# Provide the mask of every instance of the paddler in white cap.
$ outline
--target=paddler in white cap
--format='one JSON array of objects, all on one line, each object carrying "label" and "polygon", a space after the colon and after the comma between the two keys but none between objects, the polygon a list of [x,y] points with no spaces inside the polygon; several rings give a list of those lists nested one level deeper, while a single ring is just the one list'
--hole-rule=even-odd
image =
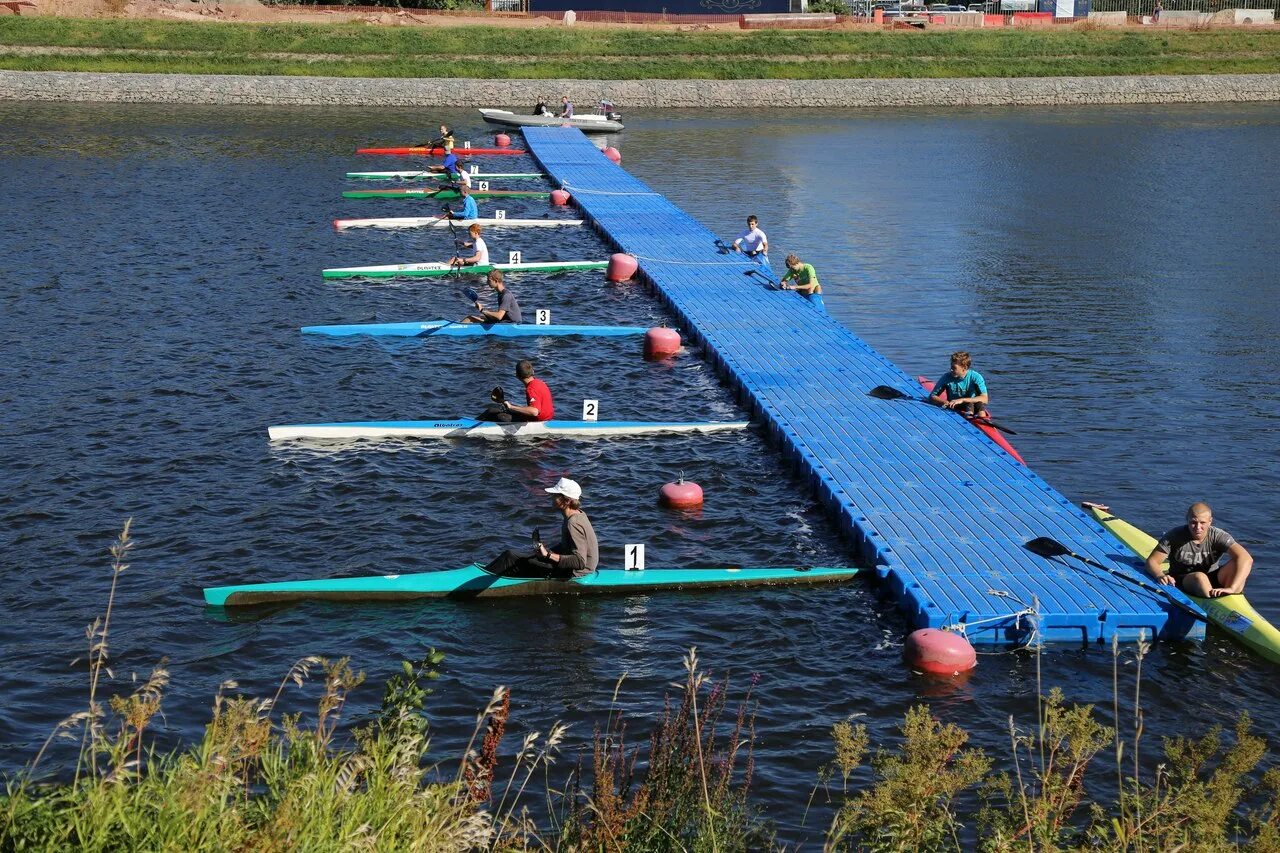
[{"label": "paddler in white cap", "polygon": [[597,570],[599,559],[599,546],[591,522],[581,507],[582,489],[576,481],[562,477],[556,484],[543,490],[554,496],[554,506],[563,516],[560,541],[550,549],[544,544],[538,531],[533,532],[538,552],[532,555],[520,555],[511,550],[506,551],[483,569],[491,574],[510,577],[544,577],[566,580],[582,577]]}]

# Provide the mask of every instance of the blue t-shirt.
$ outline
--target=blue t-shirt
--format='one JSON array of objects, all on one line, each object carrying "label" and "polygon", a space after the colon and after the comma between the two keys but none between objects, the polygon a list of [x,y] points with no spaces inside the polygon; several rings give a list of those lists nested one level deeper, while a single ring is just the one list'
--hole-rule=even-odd
[{"label": "blue t-shirt", "polygon": [[445,171],[449,171],[456,167],[458,162],[458,158],[451,150],[444,158],[442,165],[443,165]]},{"label": "blue t-shirt", "polygon": [[938,380],[931,394],[940,395],[945,391],[947,400],[953,400],[978,396],[988,394],[984,379],[981,374],[971,368],[963,379],[957,379],[950,371]]},{"label": "blue t-shirt", "polygon": [[461,219],[475,219],[479,218],[478,206],[474,197],[469,195],[464,199],[461,215]]}]

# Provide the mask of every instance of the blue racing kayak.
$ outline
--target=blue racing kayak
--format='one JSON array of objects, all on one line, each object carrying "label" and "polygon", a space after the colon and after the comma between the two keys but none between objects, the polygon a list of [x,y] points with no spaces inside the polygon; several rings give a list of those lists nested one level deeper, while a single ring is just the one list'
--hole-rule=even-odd
[{"label": "blue racing kayak", "polygon": [[416,337],[437,336],[460,337],[491,336],[495,337],[576,336],[607,337],[643,335],[648,328],[625,326],[545,325],[514,323],[467,324],[442,319],[414,322],[354,324],[344,325],[318,325],[302,327],[301,333],[335,336],[363,335],[397,337]]}]

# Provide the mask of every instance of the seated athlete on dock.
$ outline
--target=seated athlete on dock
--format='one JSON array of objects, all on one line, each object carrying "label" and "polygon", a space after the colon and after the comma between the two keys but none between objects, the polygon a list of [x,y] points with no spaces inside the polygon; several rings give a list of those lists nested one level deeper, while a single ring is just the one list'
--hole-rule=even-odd
[{"label": "seated athlete on dock", "polygon": [[[1199,501],[1187,509],[1185,524],[1167,532],[1160,540],[1146,561],[1149,573],[1162,584],[1174,584],[1185,593],[1204,598],[1211,598],[1241,593],[1253,566],[1253,559],[1246,549],[1224,530],[1214,526],[1211,506]],[[1228,558],[1222,566],[1216,565],[1224,556]],[[1168,571],[1162,566],[1167,558]]]},{"label": "seated athlete on dock", "polygon": [[515,295],[505,284],[502,271],[494,269],[489,272],[487,278],[487,284],[499,296],[499,304],[496,310],[485,309],[479,300],[474,303],[479,314],[465,316],[461,322],[466,323],[522,323],[521,311]]},{"label": "seated athlete on dock", "polygon": [[[807,297],[820,296],[822,289],[815,270],[811,264],[804,263],[794,254],[789,254],[785,259],[787,271],[779,281],[779,286],[784,290],[793,290]],[[787,281],[794,279],[796,284],[788,286]]]},{"label": "seated athlete on dock", "polygon": [[746,220],[747,228],[731,245],[734,250],[742,252],[748,256],[754,258],[761,255],[767,258],[768,246],[767,237],[758,225],[758,217],[754,215],[749,215]]},{"label": "seated athlete on dock", "polygon": [[462,185],[458,189],[462,203],[462,209],[456,212],[446,205],[443,209],[443,213],[447,218],[455,220],[473,220],[479,218],[478,204],[471,194],[470,186]]},{"label": "seated athlete on dock", "polygon": [[512,550],[507,550],[485,567],[483,571],[500,576],[525,578],[534,577],[568,580],[588,575],[597,570],[599,559],[599,545],[591,522],[581,507],[582,490],[578,482],[562,477],[555,485],[544,490],[554,496],[553,505],[563,516],[560,541],[548,550],[535,531],[536,550],[533,554],[521,555]]},{"label": "seated athlete on dock", "polygon": [[552,395],[548,386],[541,380],[535,377],[532,363],[528,360],[520,360],[516,366],[515,375],[524,385],[526,404],[522,406],[514,404],[506,399],[500,387],[494,388],[491,394],[492,403],[478,416],[477,420],[505,423],[514,422],[548,421],[554,417],[554,408]]},{"label": "seated athlete on dock", "polygon": [[971,368],[971,357],[967,351],[957,351],[950,356],[950,371],[939,378],[927,400],[936,405],[976,417],[982,417],[989,398],[985,381],[981,374]]}]

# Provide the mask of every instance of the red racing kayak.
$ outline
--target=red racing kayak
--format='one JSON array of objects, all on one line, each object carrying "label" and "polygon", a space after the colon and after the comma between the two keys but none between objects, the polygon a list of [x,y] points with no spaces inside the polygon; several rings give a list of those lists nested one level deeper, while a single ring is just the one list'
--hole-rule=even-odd
[{"label": "red racing kayak", "polygon": [[[447,152],[441,147],[428,148],[424,147],[392,147],[380,148],[371,147],[357,149],[357,154],[393,155],[402,156],[442,156]],[[452,152],[461,157],[472,155],[523,155],[527,151],[511,148],[466,148],[454,147]]]},{"label": "red racing kayak", "polygon": [[[965,418],[972,424],[987,435],[1019,462],[1026,466],[1025,461],[1018,452],[1009,442],[1001,432],[989,424],[983,422],[983,419]],[[917,378],[926,391],[931,393],[935,386],[935,382],[922,376]],[[990,415],[989,406],[986,411]]]}]

